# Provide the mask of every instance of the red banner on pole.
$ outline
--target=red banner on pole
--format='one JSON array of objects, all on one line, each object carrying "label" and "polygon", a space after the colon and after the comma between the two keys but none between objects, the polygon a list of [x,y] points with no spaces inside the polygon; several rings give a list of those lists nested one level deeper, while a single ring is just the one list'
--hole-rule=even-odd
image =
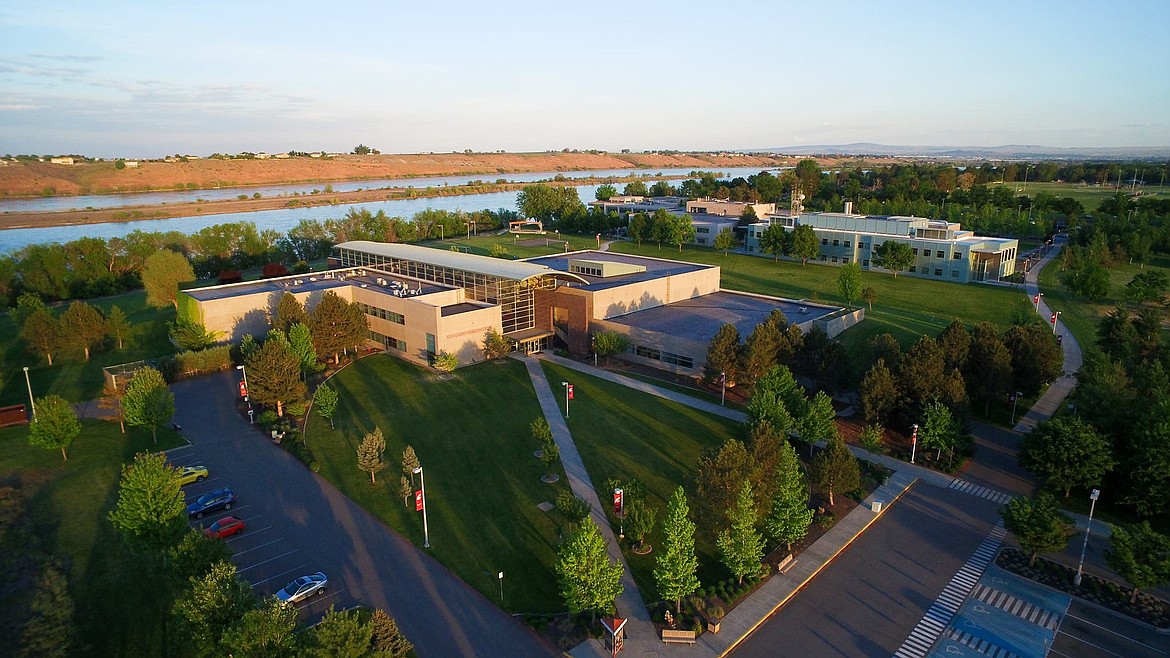
[{"label": "red banner on pole", "polygon": [[1037,304],[1038,306],[1039,300],[1039,294],[1038,294],[1034,296],[1034,304]]},{"label": "red banner on pole", "polygon": [[574,399],[574,388],[572,384],[568,384],[570,385],[567,385],[567,396],[570,400]]},{"label": "red banner on pole", "polygon": [[613,491],[613,503],[615,516],[621,516],[623,503],[623,489],[618,488]]},{"label": "red banner on pole", "polygon": [[241,397],[247,397],[247,389],[245,384],[242,380],[239,384],[239,389]]},{"label": "red banner on pole", "polygon": [[1054,326],[1055,325],[1057,321],[1057,315],[1056,313],[1052,313],[1051,318],[1051,322]]},{"label": "red banner on pole", "polygon": [[415,492],[415,497],[416,511],[422,511],[424,506],[423,499],[423,494],[421,490]]},{"label": "red banner on pole", "polygon": [[917,433],[918,429],[916,425],[912,431],[912,445],[916,445],[917,439]]}]

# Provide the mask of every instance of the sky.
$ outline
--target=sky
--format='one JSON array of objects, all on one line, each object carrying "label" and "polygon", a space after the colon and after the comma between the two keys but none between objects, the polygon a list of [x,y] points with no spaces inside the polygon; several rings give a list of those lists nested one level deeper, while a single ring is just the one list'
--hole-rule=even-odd
[{"label": "sky", "polygon": [[823,2],[447,2],[323,2],[66,0],[4,4],[0,9],[0,152],[149,158],[172,154],[351,150],[360,143],[391,153],[584,149],[725,150],[868,142],[891,145],[1105,147],[1170,146],[1170,1],[1078,0]]}]

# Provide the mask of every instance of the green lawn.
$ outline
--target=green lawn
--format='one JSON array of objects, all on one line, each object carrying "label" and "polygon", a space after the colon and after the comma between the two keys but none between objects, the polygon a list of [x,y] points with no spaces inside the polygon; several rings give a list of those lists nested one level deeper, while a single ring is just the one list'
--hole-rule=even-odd
[{"label": "green lawn", "polygon": [[[649,504],[657,510],[656,526],[665,518],[666,502],[678,486],[687,484],[704,449],[719,446],[729,438],[745,438],[742,424],[599,379],[546,362],[541,363],[550,382],[571,381],[574,385],[574,399],[571,404],[568,426],[603,505],[612,499],[612,492],[606,489],[607,480],[627,481],[635,477],[645,486]],[[627,541],[622,547],[646,603],[659,600],[652,573],[657,557],[656,552],[642,557],[631,552]],[[706,586],[729,575],[719,563],[713,537],[696,537],[700,559],[700,579]],[[661,545],[660,531],[657,527],[647,538],[651,545]]]},{"label": "green lawn", "polygon": [[[0,482],[19,488],[27,502],[26,511],[40,550],[66,560],[81,642],[90,646],[90,656],[156,656],[162,654],[164,612],[168,603],[164,590],[144,576],[140,561],[126,550],[106,516],[115,504],[121,466],[139,452],[171,448],[186,442],[170,429],[159,430],[159,446],[153,446],[149,431],[132,428],[123,436],[116,424],[99,421],[83,421],[83,432],[71,446],[68,461],[63,462],[58,451],[29,446],[27,425],[0,429]],[[16,610],[23,616],[28,604],[28,591],[0,595],[0,609],[7,620]]]},{"label": "green lawn", "polygon": [[[852,350],[873,336],[890,332],[906,347],[923,334],[935,336],[956,317],[969,325],[985,320],[1004,327],[1011,323],[1011,305],[1023,296],[1021,290],[980,284],[959,284],[902,276],[895,279],[892,275],[874,272],[862,272],[863,286],[875,288],[877,298],[872,311],[866,306],[866,320],[840,335],[841,342]],[[796,299],[810,299],[814,296],[825,303],[844,304],[837,291],[838,267],[800,263],[736,254],[724,255],[717,250],[692,246],[685,247],[681,253],[675,248],[646,243],[640,247],[631,242],[618,242],[611,246],[611,251],[695,262],[720,266],[722,287],[729,289]]]},{"label": "green lawn", "polygon": [[[89,301],[106,312],[115,304],[125,312],[132,329],[121,350],[113,343],[91,351],[91,359],[85,362],[82,350],[66,350],[54,355],[54,365],[49,367],[43,355],[30,355],[19,335],[19,330],[10,314],[0,315],[0,377],[0,405],[28,404],[28,393],[22,368],[27,366],[33,395],[37,397],[53,394],[78,402],[100,397],[103,385],[102,367],[174,354],[175,349],[169,340],[166,323],[174,318],[174,308],[159,309],[147,306],[143,290]],[[53,308],[59,314],[68,306],[63,304]]]},{"label": "green lawn", "polygon": [[[1126,187],[1120,190],[1114,187],[1091,186],[1077,183],[1041,182],[1028,182],[1025,187],[1022,181],[1017,181],[1008,185],[1014,185],[1015,190],[1022,190],[1016,194],[1034,197],[1039,192],[1043,191],[1058,197],[1070,197],[1080,202],[1088,213],[1095,212],[1100,202],[1116,195],[1119,191],[1128,194],[1131,188]],[[1155,185],[1150,185],[1142,188],[1143,196],[1163,195],[1170,191],[1170,187],[1159,187]]]},{"label": "green lawn", "polygon": [[[499,601],[498,571],[505,572],[505,609],[515,612],[563,612],[554,570],[560,520],[557,511],[541,512],[536,506],[567,489],[563,475],[560,484],[542,483],[543,466],[532,454],[537,447],[530,434],[529,423],[542,414],[523,364],[510,360],[469,366],[444,377],[386,355],[375,355],[347,367],[327,382],[341,394],[333,431],[321,417],[311,416],[306,436],[323,474],[341,491],[419,546],[423,544],[422,516],[404,505],[399,489],[401,455],[406,444],[414,446],[425,471],[431,553],[457,575],[493,601]],[[386,436],[388,468],[379,474],[376,487],[356,465],[356,445],[377,425]]]}]

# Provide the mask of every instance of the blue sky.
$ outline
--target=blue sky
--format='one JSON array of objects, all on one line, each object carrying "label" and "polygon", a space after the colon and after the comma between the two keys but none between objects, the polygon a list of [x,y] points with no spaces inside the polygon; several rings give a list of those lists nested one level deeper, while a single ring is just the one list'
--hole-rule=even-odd
[{"label": "blue sky", "polygon": [[146,2],[109,0],[8,3],[0,9],[0,153],[79,153],[95,156],[155,157],[175,153],[311,150],[348,151],[360,142],[388,152],[580,149],[737,149],[862,142],[902,145],[990,146],[1016,144],[1073,147],[1170,145],[1170,1],[873,2],[477,2]]}]

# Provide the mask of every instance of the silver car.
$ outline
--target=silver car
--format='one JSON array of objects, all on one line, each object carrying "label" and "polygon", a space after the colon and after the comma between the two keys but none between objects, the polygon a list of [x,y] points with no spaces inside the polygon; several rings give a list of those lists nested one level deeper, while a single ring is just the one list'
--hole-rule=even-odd
[{"label": "silver car", "polygon": [[323,571],[308,575],[301,576],[276,593],[277,598],[282,604],[293,605],[315,594],[324,594],[329,581]]}]

